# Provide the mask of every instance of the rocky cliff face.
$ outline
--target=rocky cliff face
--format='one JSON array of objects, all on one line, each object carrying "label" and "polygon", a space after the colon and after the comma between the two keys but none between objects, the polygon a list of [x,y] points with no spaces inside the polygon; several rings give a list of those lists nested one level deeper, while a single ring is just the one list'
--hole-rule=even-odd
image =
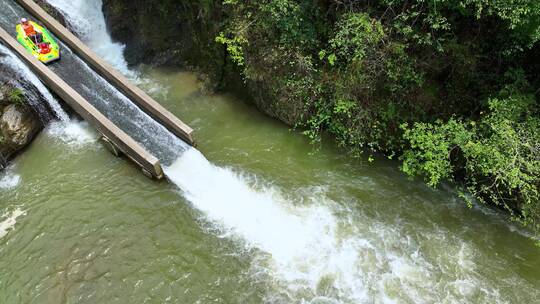
[{"label": "rocky cliff face", "polygon": [[201,68],[215,79],[221,77],[221,70],[225,57],[224,50],[215,43],[214,39],[219,32],[219,22],[222,18],[221,1],[187,1],[165,0],[159,2],[150,0],[129,1],[123,0],[103,0],[103,8],[109,30],[114,40],[122,42],[126,45],[125,54],[127,61],[131,64],[143,63],[161,65],[174,65],[186,68]]}]

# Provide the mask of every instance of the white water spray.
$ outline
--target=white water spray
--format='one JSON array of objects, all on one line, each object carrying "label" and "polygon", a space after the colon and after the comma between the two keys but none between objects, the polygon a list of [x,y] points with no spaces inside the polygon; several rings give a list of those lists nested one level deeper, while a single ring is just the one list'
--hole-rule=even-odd
[{"label": "white water spray", "polygon": [[1,171],[0,178],[0,190],[4,190],[5,189],[7,190],[12,189],[16,187],[20,184],[21,179],[20,175],[16,174],[12,165],[11,167],[5,168],[2,173]]},{"label": "white water spray", "polygon": [[45,130],[47,134],[59,140],[64,144],[73,149],[78,149],[90,144],[93,144],[98,141],[99,138],[97,133],[84,121],[80,122],[76,121],[72,121],[68,123],[57,122],[53,122],[47,126],[46,130]]},{"label": "white water spray", "polygon": [[239,237],[245,241],[248,248],[256,248],[270,258],[258,260],[253,266],[253,274],[262,272],[279,281],[294,292],[304,289],[308,290],[307,298],[315,298],[325,294],[317,295],[317,288],[325,278],[331,278],[331,285],[341,287],[333,296],[346,299],[363,300],[366,296],[366,288],[359,282],[357,270],[354,266],[358,258],[361,248],[370,246],[369,242],[361,239],[340,239],[339,222],[328,205],[316,204],[306,207],[294,207],[277,189],[268,188],[258,191],[251,188],[246,180],[229,169],[217,167],[208,162],[200,152],[194,149],[186,151],[172,166],[165,168],[166,175],[183,190],[183,195],[209,219],[234,237]]}]

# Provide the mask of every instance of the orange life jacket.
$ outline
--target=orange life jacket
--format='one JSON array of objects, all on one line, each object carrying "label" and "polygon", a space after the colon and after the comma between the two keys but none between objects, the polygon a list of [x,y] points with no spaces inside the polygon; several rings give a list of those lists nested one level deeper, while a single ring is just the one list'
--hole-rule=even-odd
[{"label": "orange life jacket", "polygon": [[29,23],[22,25],[25,32],[27,36],[32,36],[37,34],[33,26]]}]

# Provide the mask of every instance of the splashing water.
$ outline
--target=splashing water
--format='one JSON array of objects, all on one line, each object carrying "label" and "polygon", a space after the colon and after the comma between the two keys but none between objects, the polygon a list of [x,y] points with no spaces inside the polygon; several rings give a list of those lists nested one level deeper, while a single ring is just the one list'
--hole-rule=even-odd
[{"label": "splashing water", "polygon": [[54,122],[47,126],[46,133],[58,139],[70,147],[75,148],[80,148],[88,144],[92,144],[96,142],[98,138],[97,134],[89,127],[88,123],[84,122],[73,121],[68,123],[64,123]]},{"label": "splashing water", "polygon": [[13,172],[13,167],[9,167],[5,169],[4,170],[0,176],[0,190],[3,189],[11,189],[17,187],[20,183],[21,179],[19,175]]},{"label": "splashing water", "polygon": [[[457,280],[451,289],[456,292],[447,299],[457,300],[472,292],[480,299],[490,302],[500,302],[499,294],[474,271],[474,263],[468,245],[460,241],[458,247],[447,246],[446,241],[454,236],[444,234],[440,235],[441,248],[445,247],[450,251],[455,250],[454,258],[439,266],[425,258],[420,246],[398,227],[392,227],[360,214],[348,216],[342,214],[353,214],[327,198],[324,194],[312,194],[308,206],[297,206],[281,194],[278,188],[267,187],[257,190],[250,186],[250,179],[236,174],[230,169],[217,167],[208,162],[201,153],[194,149],[189,149],[172,166],[165,168],[166,175],[182,190],[185,197],[212,222],[233,238],[239,238],[246,243],[247,250],[254,249],[260,252],[254,260],[251,272],[253,277],[270,284],[266,300],[270,303],[294,302],[309,303],[370,303],[375,299],[392,304],[397,298],[413,300],[422,303],[437,302],[449,287],[436,284],[433,278],[444,276]],[[445,266],[458,264],[459,273],[446,273]]]}]

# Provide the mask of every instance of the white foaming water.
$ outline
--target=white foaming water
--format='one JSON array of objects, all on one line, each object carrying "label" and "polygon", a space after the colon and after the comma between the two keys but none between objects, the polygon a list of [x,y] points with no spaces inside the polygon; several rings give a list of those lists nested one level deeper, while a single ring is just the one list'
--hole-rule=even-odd
[{"label": "white foaming water", "polygon": [[[475,298],[492,303],[504,302],[488,281],[476,272],[472,251],[467,244],[450,234],[440,231],[428,231],[430,243],[439,242],[435,247],[445,248],[444,260],[434,262],[431,257],[424,256],[421,245],[398,227],[389,226],[366,216],[357,218],[321,194],[312,194],[308,205],[296,206],[277,189],[270,187],[254,190],[247,178],[236,174],[232,170],[212,165],[197,149],[189,149],[172,165],[164,169],[169,179],[181,189],[185,197],[212,222],[228,235],[245,243],[248,249],[257,249],[251,271],[253,277],[269,287],[265,303],[393,303],[406,299],[419,303],[431,303],[443,301],[458,302],[474,294]],[[449,286],[439,281],[449,281]]]},{"label": "white foaming water", "polygon": [[205,214],[212,221],[247,241],[249,245],[271,254],[275,269],[283,279],[292,282],[303,279],[312,288],[316,287],[317,282],[312,280],[307,270],[299,272],[289,270],[306,263],[315,263],[313,252],[319,253],[323,247],[333,247],[338,244],[331,244],[335,239],[336,222],[329,209],[324,207],[314,208],[296,208],[283,204],[283,198],[271,189],[260,192],[252,190],[248,184],[230,170],[215,166],[208,162],[200,152],[195,149],[189,149],[171,166],[164,169],[170,180],[182,189],[184,195],[194,206]]},{"label": "white foaming water", "polygon": [[[286,208],[277,204],[277,201],[283,200],[278,194],[271,191],[259,192],[252,190],[248,184],[237,176],[230,170],[215,166],[208,162],[200,152],[195,149],[189,149],[170,167],[166,169],[169,178],[184,191],[184,195],[200,210],[204,212],[213,220],[231,229],[248,240],[260,249],[271,252],[276,259],[285,260],[310,247],[311,229],[325,230],[334,228],[335,222],[324,222],[328,219],[329,211],[325,208],[309,210]],[[278,223],[267,219],[277,219],[282,225],[275,225]]]},{"label": "white foaming water", "polygon": [[119,43],[113,42],[107,31],[105,20],[102,10],[102,0],[47,0],[47,2],[62,12],[68,23],[81,37],[89,47],[101,57],[114,66],[118,70],[125,75],[133,79],[136,79],[136,74],[129,69],[123,54],[125,46]]},{"label": "white foaming water", "polygon": [[26,211],[20,210],[22,209],[17,208],[17,209],[10,213],[9,215],[7,214],[0,216],[0,239],[4,237],[10,231],[8,230],[13,230],[15,226],[17,218],[22,215],[26,215]]},{"label": "white foaming water", "polygon": [[282,280],[293,289],[306,287],[315,291],[321,279],[328,275],[334,276],[348,296],[356,299],[363,298],[365,292],[361,286],[355,286],[354,263],[358,254],[354,249],[355,245],[369,246],[368,242],[358,242],[354,245],[348,240],[342,245],[338,237],[338,223],[330,209],[322,205],[311,207],[293,207],[275,189],[267,189],[260,191],[253,190],[246,181],[228,169],[217,167],[208,162],[200,152],[195,149],[189,149],[170,167],[164,169],[170,180],[181,188],[185,197],[198,209],[202,211],[212,221],[246,241],[250,247],[259,249],[271,255],[270,260],[254,266],[256,272],[265,272]]},{"label": "white foaming water", "polygon": [[53,97],[49,91],[37,77],[12,51],[3,45],[0,44],[0,52],[1,52],[7,55],[4,57],[0,57],[0,61],[5,64],[11,67],[15,71],[24,79],[33,84],[34,86],[45,99],[51,108],[59,119],[64,122],[68,122],[69,118],[65,111],[61,107],[57,100]]},{"label": "white foaming water", "polygon": [[0,175],[0,190],[3,189],[10,189],[14,188],[18,186],[21,180],[21,177],[17,174],[12,171],[12,168],[8,168],[1,174]]},{"label": "white foaming water", "polygon": [[97,135],[89,126],[87,122],[70,121],[66,123],[58,122],[52,122],[46,129],[46,133],[58,139],[69,146],[75,148],[79,148],[88,144],[95,143],[98,139]]}]

